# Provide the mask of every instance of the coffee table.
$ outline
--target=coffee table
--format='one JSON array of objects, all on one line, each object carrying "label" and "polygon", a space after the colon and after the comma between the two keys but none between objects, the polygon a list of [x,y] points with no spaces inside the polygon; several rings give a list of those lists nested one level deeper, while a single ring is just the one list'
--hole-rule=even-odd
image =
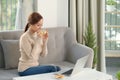
[{"label": "coffee table", "polygon": [[34,75],[30,76],[18,77],[13,78],[13,80],[113,80],[111,75],[94,70],[96,69],[84,68],[80,73],[76,75],[71,77],[67,76],[63,77],[65,78],[60,79],[56,79],[55,76],[56,73],[52,73],[42,74]]}]

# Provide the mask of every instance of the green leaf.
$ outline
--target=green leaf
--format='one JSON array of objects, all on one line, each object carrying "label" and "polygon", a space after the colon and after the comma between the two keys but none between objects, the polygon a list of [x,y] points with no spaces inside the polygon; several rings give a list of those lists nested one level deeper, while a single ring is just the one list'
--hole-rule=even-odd
[{"label": "green leaf", "polygon": [[116,74],[116,78],[119,80],[120,80],[120,72],[119,70]]},{"label": "green leaf", "polygon": [[96,38],[95,34],[93,30],[92,22],[90,21],[86,29],[85,34],[83,37],[86,47],[87,46],[93,49],[94,53],[93,65],[93,69],[94,67],[97,63],[97,48],[96,44],[97,46]]}]

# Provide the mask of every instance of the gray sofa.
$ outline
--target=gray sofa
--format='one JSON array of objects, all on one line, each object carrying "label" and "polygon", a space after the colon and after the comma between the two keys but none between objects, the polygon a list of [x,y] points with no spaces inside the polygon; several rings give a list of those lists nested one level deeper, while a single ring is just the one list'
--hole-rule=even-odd
[{"label": "gray sofa", "polygon": [[[40,57],[40,64],[53,64],[61,66],[62,69],[67,69],[73,67],[75,63],[77,60],[78,59],[86,55],[89,55],[89,57],[84,67],[88,67],[90,68],[92,67],[93,57],[93,50],[85,46],[78,43],[77,42],[73,33],[71,29],[66,27],[56,27],[52,28],[47,28],[49,34],[48,45],[48,55],[45,57],[44,58]],[[0,32],[0,80],[12,80],[14,76],[15,77],[18,77],[17,70],[18,60],[20,56],[19,47],[19,39],[21,35],[23,32],[23,30],[18,30],[14,31],[4,31]]]}]

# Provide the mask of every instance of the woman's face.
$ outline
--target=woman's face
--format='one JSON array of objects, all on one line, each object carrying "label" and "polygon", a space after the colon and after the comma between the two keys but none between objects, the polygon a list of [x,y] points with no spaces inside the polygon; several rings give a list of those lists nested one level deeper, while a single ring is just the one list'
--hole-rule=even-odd
[{"label": "woman's face", "polygon": [[39,20],[41,21],[37,21],[39,22],[31,26],[32,31],[36,32],[36,31],[40,30],[43,25],[43,19]]}]

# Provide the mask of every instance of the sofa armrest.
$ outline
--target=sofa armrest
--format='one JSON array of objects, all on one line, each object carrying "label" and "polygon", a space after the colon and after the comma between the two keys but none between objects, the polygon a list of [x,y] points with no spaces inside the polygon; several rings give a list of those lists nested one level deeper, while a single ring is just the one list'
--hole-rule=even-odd
[{"label": "sofa armrest", "polygon": [[67,56],[66,54],[67,58],[67,61],[74,63],[76,63],[77,60],[82,57],[86,55],[89,55],[88,59],[85,65],[85,67],[87,67],[92,68],[93,58],[94,54],[93,56],[93,50],[90,48],[84,45],[77,43],[76,43],[72,45],[67,52]]}]

